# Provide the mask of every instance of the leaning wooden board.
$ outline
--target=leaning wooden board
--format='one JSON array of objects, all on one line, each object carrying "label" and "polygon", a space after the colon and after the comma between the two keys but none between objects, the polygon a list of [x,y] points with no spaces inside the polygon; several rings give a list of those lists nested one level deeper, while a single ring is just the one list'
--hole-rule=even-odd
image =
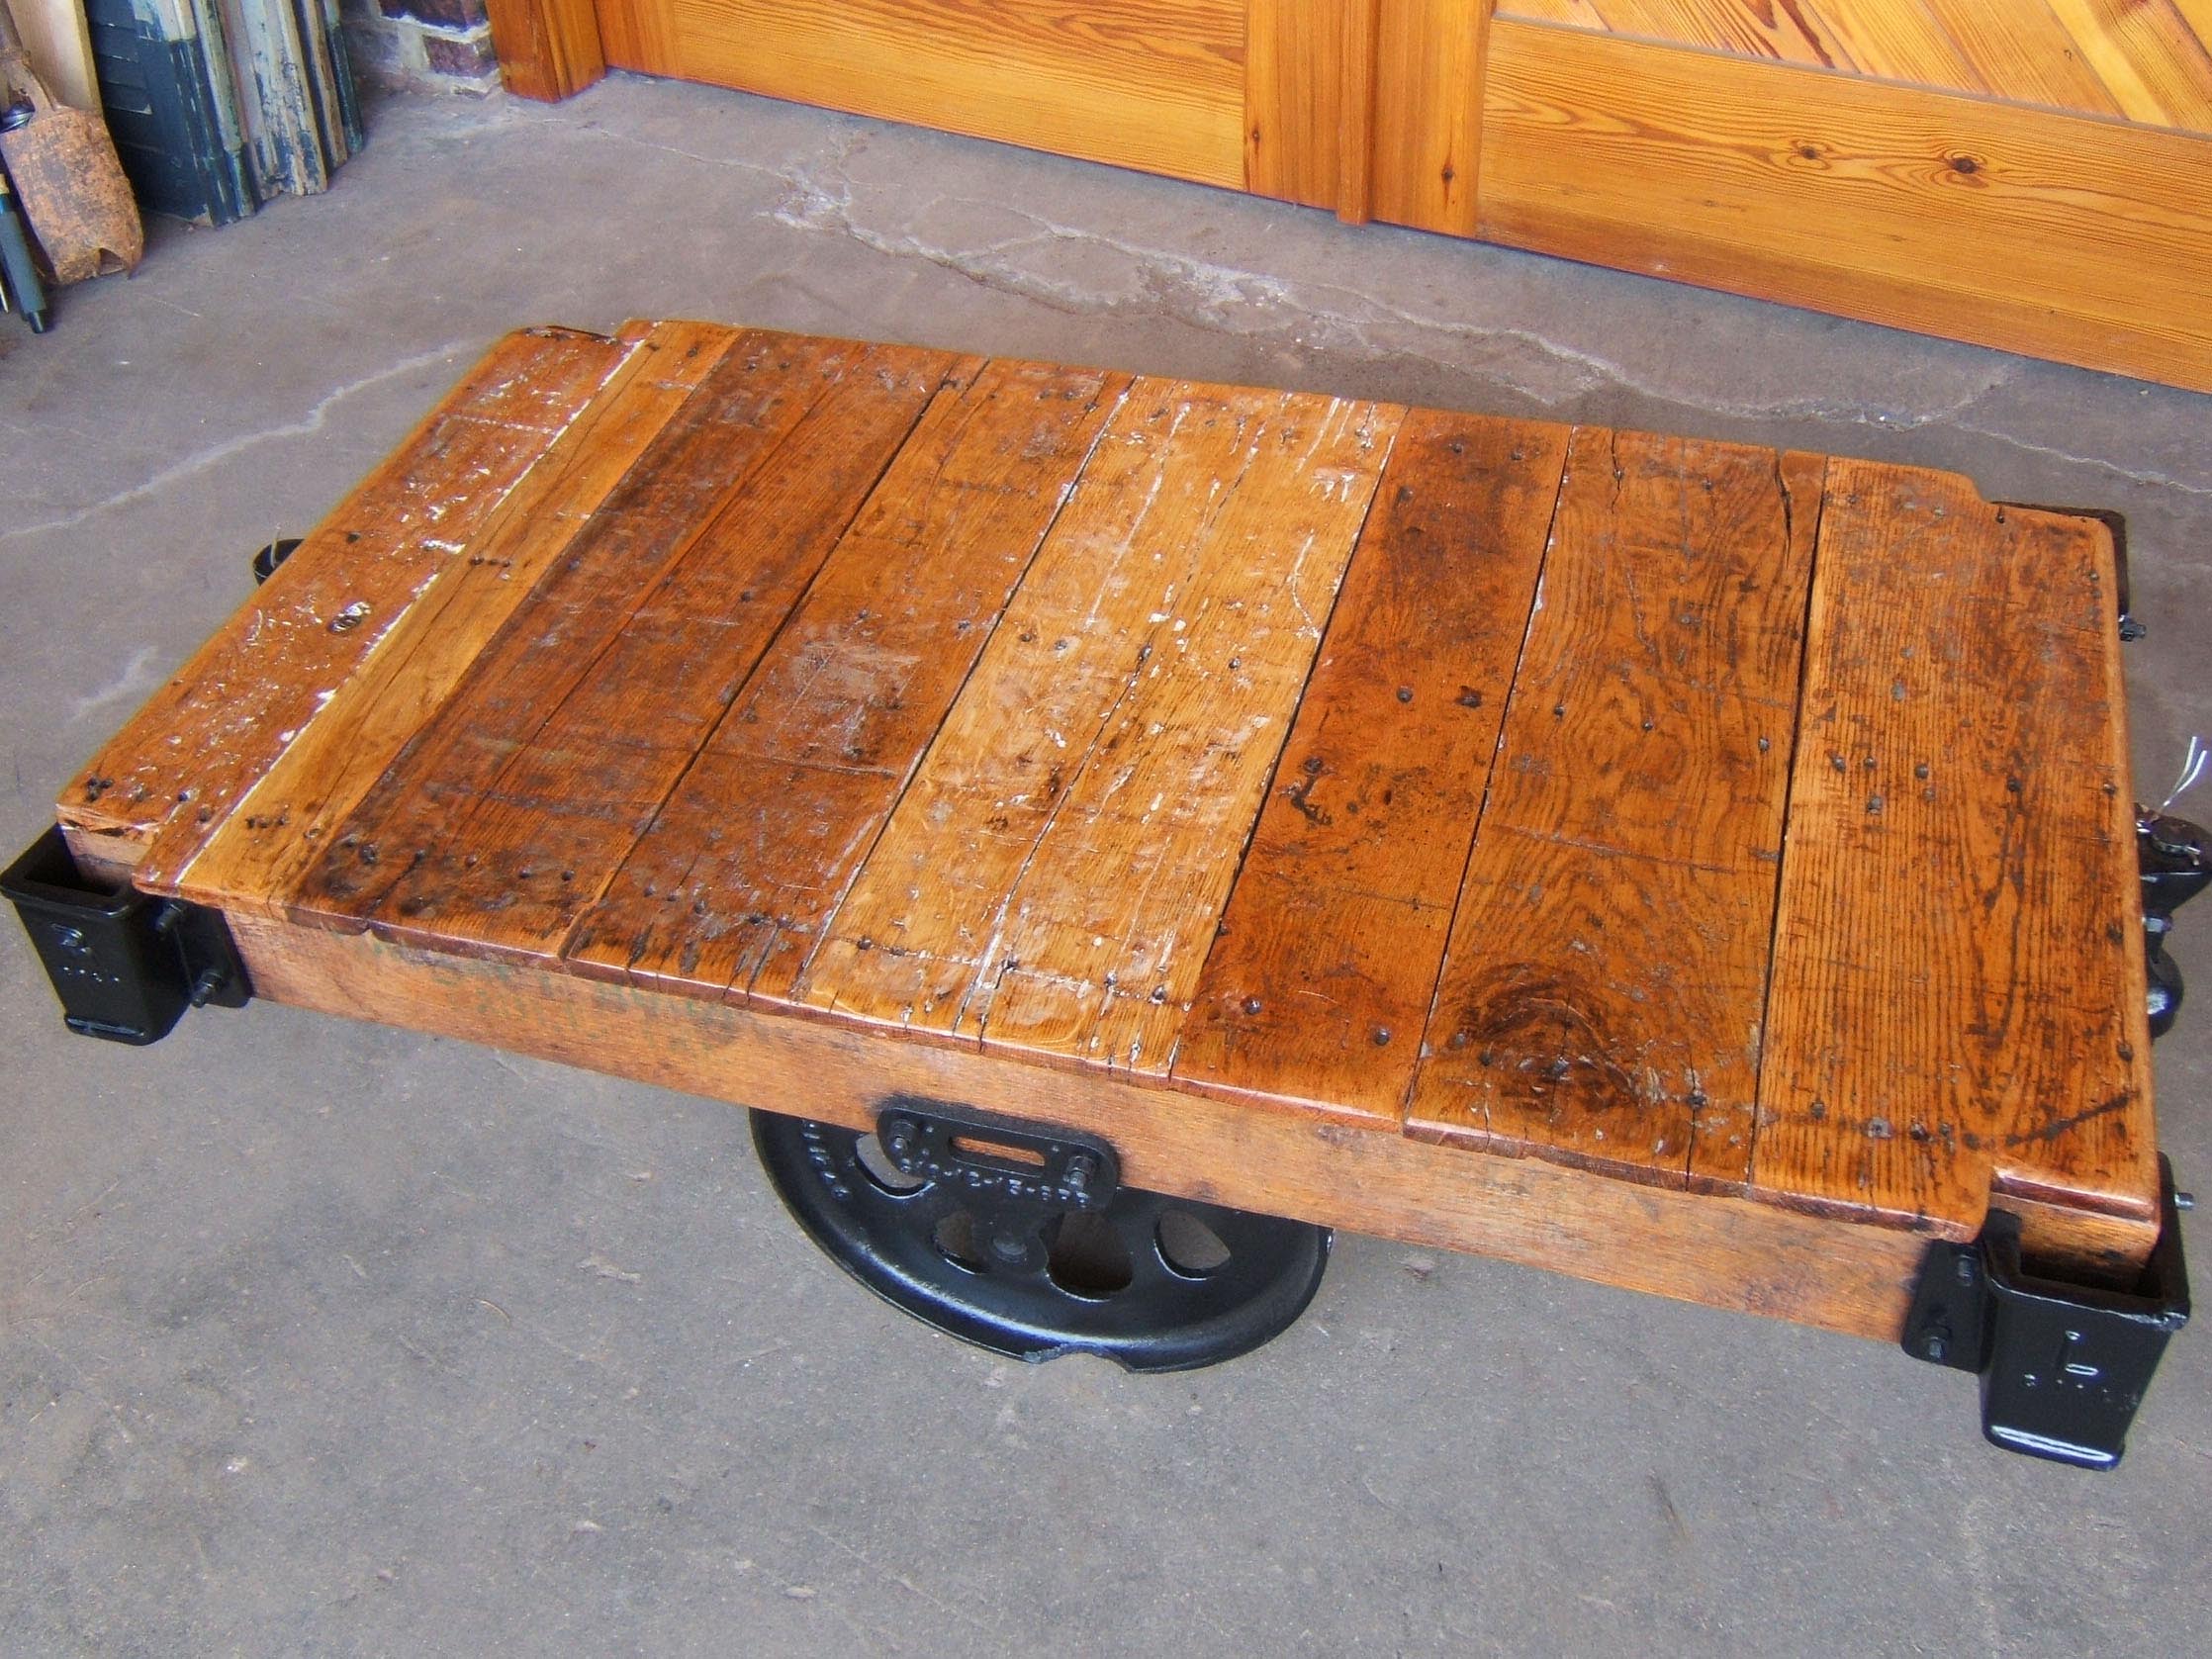
[{"label": "leaning wooden board", "polygon": [[259,995],[480,1041],[859,1129],[901,1090],[1105,1135],[1132,1185],[1524,1261],[1615,1284],[1893,1336],[1929,1241],[1976,1238],[1992,1206],[2019,1216],[2029,1253],[2081,1279],[2129,1280],[2160,1235],[2160,1194],[2111,533],[2098,519],[1985,504],[1961,477],[1839,458],[695,323],[632,323],[611,338],[540,328],[507,338],[66,788],[56,810],[76,855],[226,915]]}]

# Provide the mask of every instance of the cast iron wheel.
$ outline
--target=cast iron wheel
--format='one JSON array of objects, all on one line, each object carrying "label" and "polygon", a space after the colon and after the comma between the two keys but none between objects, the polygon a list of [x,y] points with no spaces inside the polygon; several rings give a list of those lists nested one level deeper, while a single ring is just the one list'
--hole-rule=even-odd
[{"label": "cast iron wheel", "polygon": [[901,1176],[872,1135],[767,1112],[752,1112],[755,1143],[772,1185],[813,1242],[876,1295],[940,1330],[992,1351],[1036,1362],[1073,1351],[1100,1354],[1140,1373],[1192,1369],[1246,1353],[1288,1328],[1312,1301],[1327,1263],[1332,1235],[1323,1227],[1122,1187],[1094,1212],[1057,1211],[989,1203],[952,1183]]}]

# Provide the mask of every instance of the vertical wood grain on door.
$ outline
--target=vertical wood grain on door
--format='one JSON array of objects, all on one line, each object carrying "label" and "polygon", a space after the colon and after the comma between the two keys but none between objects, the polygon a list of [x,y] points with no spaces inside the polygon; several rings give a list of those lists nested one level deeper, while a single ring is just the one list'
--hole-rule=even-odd
[{"label": "vertical wood grain on door", "polygon": [[1485,44],[1492,0],[1249,0],[1246,60],[1244,184],[1252,193],[1335,210],[1348,223],[1373,219],[1465,236],[1474,233]]}]

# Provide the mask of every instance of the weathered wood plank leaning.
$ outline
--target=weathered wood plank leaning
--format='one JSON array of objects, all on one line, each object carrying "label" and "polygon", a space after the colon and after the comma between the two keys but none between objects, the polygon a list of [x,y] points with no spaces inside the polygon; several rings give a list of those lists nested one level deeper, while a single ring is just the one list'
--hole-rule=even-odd
[{"label": "weathered wood plank leaning", "polygon": [[[2120,680],[2117,548],[2101,518],[1987,504],[1960,477],[1837,458],[677,322],[598,337],[545,328],[508,337],[63,791],[56,817],[79,875],[222,917],[255,994],[545,1055],[812,1121],[803,1152],[843,1203],[887,1102],[891,1161],[1009,1190],[1047,1250],[1111,1178],[1235,1226],[1238,1209],[1445,1245],[1973,1357],[1982,1312],[1928,1304],[1931,1248],[1990,1241],[2139,1327],[2176,1325],[2171,1206],[2156,1149],[2142,854]],[[2202,850],[2163,819],[2167,875],[2187,886]],[[1067,1346],[1115,1286],[1076,1284]],[[935,1235],[952,1266],[987,1283],[989,1255]]]}]

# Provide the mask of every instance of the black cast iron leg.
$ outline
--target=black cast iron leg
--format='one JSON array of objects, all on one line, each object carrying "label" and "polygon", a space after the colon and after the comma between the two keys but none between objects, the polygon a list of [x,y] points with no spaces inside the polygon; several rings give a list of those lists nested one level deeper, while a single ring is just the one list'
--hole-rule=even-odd
[{"label": "black cast iron leg", "polygon": [[2020,1453],[2102,1471],[2119,1464],[2130,1428],[2168,1341],[2189,1318],[2189,1294],[2170,1164],[2161,1157],[2162,1230],[2141,1280],[2125,1292],[2063,1283],[2033,1274],[2021,1262],[2016,1219],[1993,1212],[1982,1238],[1972,1244],[1941,1243],[1930,1247],[1906,1324],[1902,1346],[1915,1358],[1980,1375],[1983,1432],[1993,1444]]},{"label": "black cast iron leg", "polygon": [[79,867],[57,826],[35,841],[0,876],[0,893],[12,902],[59,999],[68,1029],[81,1035],[135,1045],[150,1044],[167,1035],[187,1009],[206,1005],[242,1006],[251,990],[221,912],[140,892],[128,883],[102,880]]}]

